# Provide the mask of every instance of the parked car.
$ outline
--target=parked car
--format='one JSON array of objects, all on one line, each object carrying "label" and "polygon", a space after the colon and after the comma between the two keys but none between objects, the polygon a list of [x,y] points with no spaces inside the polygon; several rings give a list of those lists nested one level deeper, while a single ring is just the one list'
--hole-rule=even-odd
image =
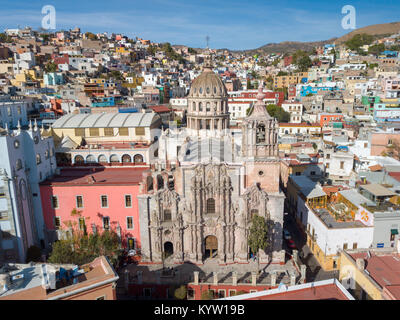
[{"label": "parked car", "polygon": [[288,239],[287,241],[286,239],[287,246],[291,249],[296,249],[296,246],[293,240],[292,239]]},{"label": "parked car", "polygon": [[288,240],[292,238],[288,230],[286,229],[283,230],[283,235],[285,240]]}]

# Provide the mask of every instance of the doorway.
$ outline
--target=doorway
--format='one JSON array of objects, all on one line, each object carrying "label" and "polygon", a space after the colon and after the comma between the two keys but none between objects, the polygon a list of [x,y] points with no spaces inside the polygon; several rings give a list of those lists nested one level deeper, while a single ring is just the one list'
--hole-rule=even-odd
[{"label": "doorway", "polygon": [[210,258],[216,258],[218,255],[218,241],[216,237],[211,235],[209,236],[207,236],[204,241],[205,249],[205,259]]},{"label": "doorway", "polygon": [[166,258],[172,255],[173,253],[173,244],[170,242],[165,242],[164,244],[164,248],[165,258]]}]

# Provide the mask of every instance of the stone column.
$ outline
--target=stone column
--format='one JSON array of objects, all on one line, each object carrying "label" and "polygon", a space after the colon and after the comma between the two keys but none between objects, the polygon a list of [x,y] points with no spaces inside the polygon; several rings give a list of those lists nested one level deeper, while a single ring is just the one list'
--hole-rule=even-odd
[{"label": "stone column", "polygon": [[271,287],[275,287],[276,285],[277,274],[276,271],[272,271],[271,274]]},{"label": "stone column", "polygon": [[194,284],[197,285],[199,284],[199,273],[198,271],[194,271]]},{"label": "stone column", "polygon": [[291,272],[290,275],[290,286],[294,286],[295,285],[296,277],[295,273],[293,272]]},{"label": "stone column", "polygon": [[251,280],[252,286],[256,286],[257,282],[257,274],[256,272],[252,272],[251,276]]},{"label": "stone column", "polygon": [[237,272],[232,272],[232,285],[235,286],[237,285]]},{"label": "stone column", "polygon": [[301,282],[304,283],[306,278],[306,265],[302,264],[301,266],[300,264],[301,278]]},{"label": "stone column", "polygon": [[214,286],[218,285],[218,273],[217,272],[213,272],[213,285],[216,285]]}]

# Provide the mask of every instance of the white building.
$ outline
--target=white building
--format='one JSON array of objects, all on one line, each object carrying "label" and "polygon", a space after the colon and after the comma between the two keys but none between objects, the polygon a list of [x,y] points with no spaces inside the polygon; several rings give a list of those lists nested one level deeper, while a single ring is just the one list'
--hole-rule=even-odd
[{"label": "white building", "polygon": [[0,151],[2,155],[0,159],[0,230],[0,261],[16,262],[15,261],[25,262],[27,249],[33,245],[44,249],[47,242],[42,211],[39,183],[50,177],[55,173],[56,167],[55,151],[52,137],[42,137],[35,123],[35,127],[31,125],[29,130],[18,130],[11,132],[0,128]]},{"label": "white building", "polygon": [[290,123],[301,123],[302,121],[303,107],[302,103],[298,102],[297,102],[286,101],[282,103],[282,107],[286,112],[290,113]]}]

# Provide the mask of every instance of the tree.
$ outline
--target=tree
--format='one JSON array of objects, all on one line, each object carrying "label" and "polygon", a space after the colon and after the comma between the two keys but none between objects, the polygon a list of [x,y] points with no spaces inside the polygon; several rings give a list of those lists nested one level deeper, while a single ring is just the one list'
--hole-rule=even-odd
[{"label": "tree", "polygon": [[265,250],[269,245],[268,237],[269,233],[268,223],[267,223],[266,219],[256,214],[254,214],[251,220],[251,226],[249,231],[248,242],[251,252],[256,254],[258,267],[257,270],[259,270],[259,250]]},{"label": "tree", "polygon": [[364,45],[368,45],[372,43],[373,39],[373,37],[374,36],[363,33],[364,34],[357,34],[355,35],[350,39],[345,42],[345,44],[350,50],[360,52],[360,47]]},{"label": "tree", "polygon": [[292,63],[297,66],[297,67],[300,72],[304,72],[308,70],[312,65],[312,61],[309,56],[308,53],[302,50],[297,50],[293,55]]},{"label": "tree", "polygon": [[[85,226],[83,230],[81,230],[76,221],[76,217],[82,217],[82,211],[78,211],[77,209],[73,209],[71,213],[71,217],[75,217],[73,221],[67,221],[63,224],[69,229],[65,239],[56,241],[53,245],[53,248],[49,258],[49,262],[54,263],[70,263],[80,265],[90,262],[96,258],[103,255],[108,257],[114,265],[116,263],[120,254],[120,247],[118,235],[114,230],[105,230],[101,233],[97,232],[94,234],[87,234]],[[87,216],[85,220],[89,220]]]},{"label": "tree", "polygon": [[270,104],[266,107],[270,116],[275,118],[279,121],[277,122],[284,122],[286,123],[290,121],[290,114],[291,113],[287,112],[280,107],[274,104]]},{"label": "tree", "polygon": [[48,62],[45,66],[44,70],[48,73],[55,72],[58,70],[58,65],[51,61],[49,62]]},{"label": "tree", "polygon": [[174,294],[175,298],[180,299],[178,300],[182,300],[186,299],[187,295],[187,289],[185,285],[183,285],[181,286],[175,290]]},{"label": "tree", "polygon": [[4,33],[0,33],[0,42],[5,43],[10,43],[12,42],[12,38]]},{"label": "tree", "polygon": [[382,44],[379,44],[373,45],[368,48],[368,53],[371,54],[375,55],[376,56],[378,55],[385,50],[385,48],[384,44],[380,43]]},{"label": "tree", "polygon": [[210,290],[206,290],[202,292],[201,296],[201,300],[210,300],[214,299],[214,295],[212,291]]}]

